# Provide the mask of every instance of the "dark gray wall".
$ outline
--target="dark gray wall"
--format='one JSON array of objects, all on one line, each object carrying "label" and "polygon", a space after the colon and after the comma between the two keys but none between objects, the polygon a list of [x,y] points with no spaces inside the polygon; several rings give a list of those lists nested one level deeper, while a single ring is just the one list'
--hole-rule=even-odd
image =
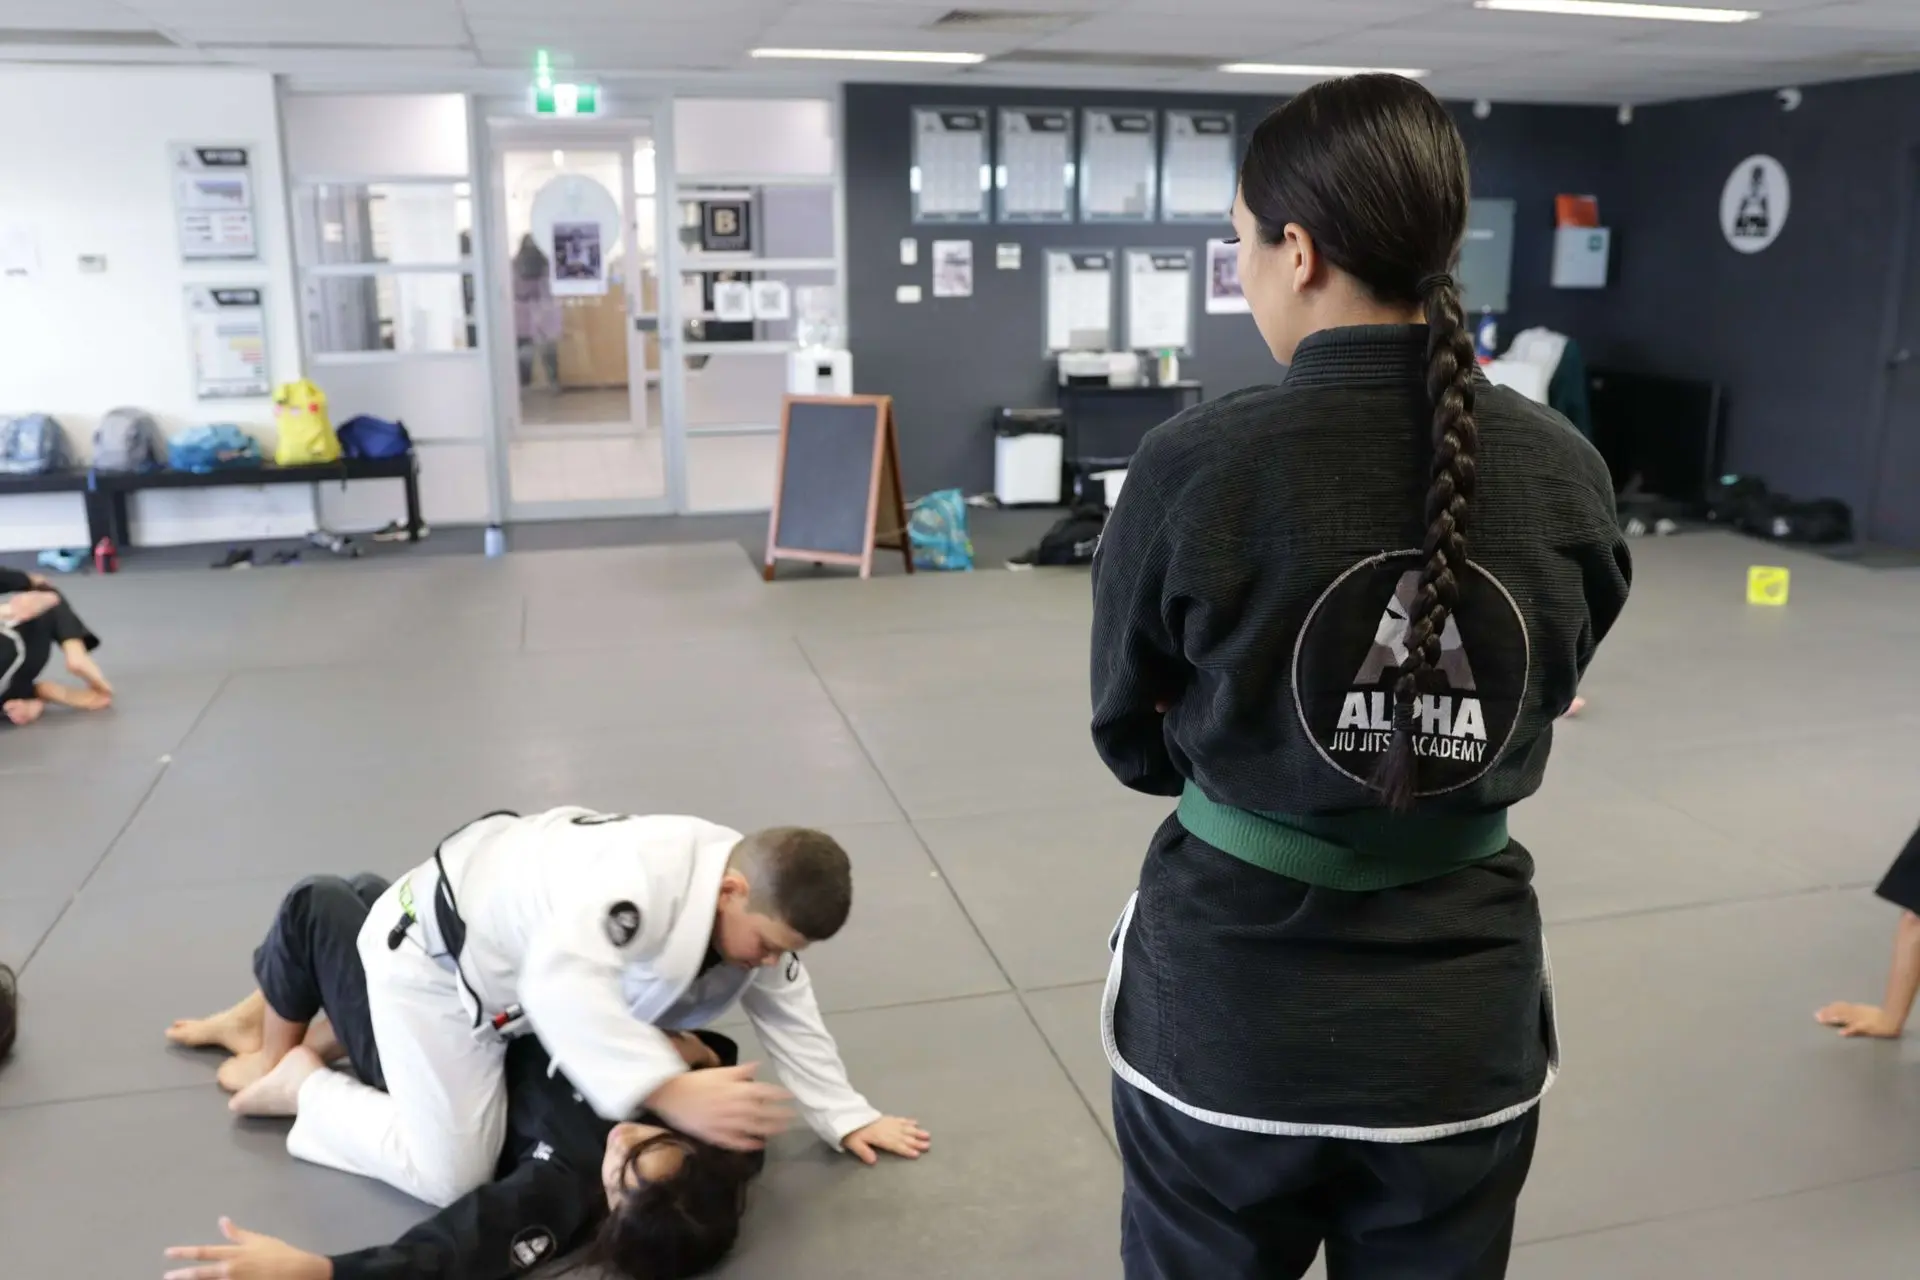
[{"label": "dark gray wall", "polygon": [[[1042,254],[1047,247],[1194,247],[1228,232],[1222,227],[1155,225],[1036,227],[998,224],[951,230],[912,224],[909,189],[911,108],[917,105],[1027,105],[1209,107],[1234,109],[1243,137],[1279,99],[1045,90],[956,89],[944,86],[850,85],[845,91],[849,333],[859,391],[896,397],[906,486],[914,493],[953,485],[971,492],[991,488],[992,472],[991,414],[1000,405],[1049,405],[1053,399],[1051,362],[1044,357]],[[1454,111],[1471,151],[1475,196],[1513,198],[1518,202],[1513,286],[1504,331],[1545,324],[1581,339],[1593,361],[1617,355],[1622,291],[1558,291],[1549,286],[1555,194],[1596,194],[1621,246],[1631,245],[1631,230],[1615,219],[1625,192],[1623,130],[1610,109],[1502,106],[1482,122],[1462,104]],[[1278,371],[1248,316],[1195,316],[1194,354],[1182,363],[1183,376],[1200,379],[1209,397],[1276,379]],[[974,240],[974,295],[965,299],[934,299],[929,288],[929,242],[936,237]],[[994,269],[994,244],[1021,243],[1022,270],[1008,273]],[[922,240],[919,266],[899,265],[899,241],[908,235]],[[895,287],[912,282],[927,290],[921,304],[896,303]]]},{"label": "dark gray wall", "polygon": [[[1913,184],[1908,158],[1920,138],[1920,76],[1808,87],[1799,110],[1785,114],[1772,94],[1751,94],[1642,109],[1629,129],[1628,248],[1618,261],[1623,345],[1636,368],[1721,381],[1728,393],[1727,469],[1752,473],[1800,497],[1842,497],[1865,519],[1873,490],[1887,347],[1884,335],[1906,199]],[[1722,185],[1737,163],[1755,153],[1771,154],[1785,166],[1791,187],[1790,216],[1777,241],[1758,255],[1741,255],[1727,244],[1718,225]],[[1908,475],[1882,491],[1882,499],[1920,504],[1920,475]],[[1920,424],[1902,421],[1894,430],[1920,431]]]}]

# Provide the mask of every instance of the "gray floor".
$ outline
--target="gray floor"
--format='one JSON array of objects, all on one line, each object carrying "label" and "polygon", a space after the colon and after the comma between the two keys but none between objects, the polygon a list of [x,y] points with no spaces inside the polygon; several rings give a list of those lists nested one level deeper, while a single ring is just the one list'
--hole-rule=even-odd
[{"label": "gray floor", "polygon": [[[859,890],[853,924],[816,956],[816,977],[856,1080],[883,1106],[919,1116],[936,1135],[927,1161],[868,1170],[797,1137],[778,1149],[729,1277],[765,1280],[1114,1276],[1118,1184],[1094,1020],[1106,936],[1162,808],[1111,784],[1085,742],[1085,576],[1042,573],[760,583],[736,545],[575,550],[481,558],[403,556],[246,574],[133,574],[71,583],[123,694],[117,711],[0,736],[0,957],[25,965],[25,1038],[0,1078],[0,1232],[7,1276],[156,1276],[164,1243],[208,1236],[219,1213],[307,1245],[343,1249],[398,1230],[419,1210],[386,1190],[290,1161],[277,1125],[235,1125],[222,1109],[210,1059],[168,1050],[159,1035],[169,1018],[222,1005],[247,986],[247,955],[280,891],[302,872],[410,866],[447,829],[484,809],[566,803],[692,811],[734,824],[827,824],[855,853]],[[1796,575],[1789,609],[1748,609],[1742,583],[1756,546],[1713,535],[1643,543],[1637,600],[1590,680],[1591,712],[1562,733],[1548,787],[1514,822],[1537,856],[1564,1012],[1565,1076],[1550,1098],[1513,1274],[1526,1280],[1776,1280],[1911,1273],[1920,1244],[1920,1044],[1841,1043],[1808,1016],[1825,998],[1877,998],[1893,916],[1866,888],[1918,819],[1920,577],[1785,553]]]}]

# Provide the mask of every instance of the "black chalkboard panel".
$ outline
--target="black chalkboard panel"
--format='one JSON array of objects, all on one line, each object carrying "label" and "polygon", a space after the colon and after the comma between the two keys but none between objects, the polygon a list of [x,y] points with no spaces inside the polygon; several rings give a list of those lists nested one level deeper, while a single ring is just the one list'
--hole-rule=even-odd
[{"label": "black chalkboard panel", "polygon": [[784,402],[779,476],[766,561],[769,579],[775,560],[784,558],[857,565],[868,575],[876,542],[894,541],[905,550],[904,517],[890,397],[792,397]]}]

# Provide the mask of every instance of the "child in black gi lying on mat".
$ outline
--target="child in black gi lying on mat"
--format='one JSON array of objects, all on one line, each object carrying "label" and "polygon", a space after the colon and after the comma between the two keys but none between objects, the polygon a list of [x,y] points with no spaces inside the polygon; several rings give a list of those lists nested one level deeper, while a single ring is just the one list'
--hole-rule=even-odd
[{"label": "child in black gi lying on mat", "polygon": [[[494,1178],[387,1245],[326,1258],[222,1220],[226,1244],[169,1248],[168,1257],[192,1264],[166,1274],[174,1280],[508,1280],[592,1242],[589,1257],[614,1275],[669,1280],[703,1274],[722,1261],[737,1236],[748,1181],[760,1170],[764,1154],[727,1151],[651,1124],[602,1121],[556,1071],[537,1037],[515,1039],[507,1052],[508,1134]],[[302,882],[285,898],[254,964],[264,989],[212,1018],[176,1022],[167,1034],[176,1044],[224,1048],[239,1055],[258,1049],[267,1002],[310,1003],[326,1010],[306,1040],[315,1061],[344,1059],[364,1082],[378,1086],[383,1079],[356,941],[370,909],[387,885],[375,876],[348,881],[326,876]],[[723,1036],[703,1031],[673,1038],[691,1068],[734,1066],[738,1048]]]},{"label": "child in black gi lying on mat", "polygon": [[1901,1035],[1920,988],[1920,829],[1916,831],[1877,887],[1877,895],[1902,909],[1883,1003],[1879,1006],[1839,1002],[1827,1005],[1815,1014],[1818,1021],[1837,1030],[1844,1037],[1896,1038]]}]

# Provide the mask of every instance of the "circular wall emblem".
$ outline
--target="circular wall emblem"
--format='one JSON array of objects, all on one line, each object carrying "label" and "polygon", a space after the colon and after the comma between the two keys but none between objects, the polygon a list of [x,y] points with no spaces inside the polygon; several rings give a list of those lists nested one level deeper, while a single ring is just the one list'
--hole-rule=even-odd
[{"label": "circular wall emblem", "polygon": [[1721,226],[1728,243],[1739,252],[1751,254],[1765,250],[1778,238],[1786,223],[1790,208],[1790,184],[1784,167],[1771,156],[1755,155],[1739,162],[1724,185],[1720,209]]},{"label": "circular wall emblem", "polygon": [[[1405,642],[1418,589],[1422,553],[1410,550],[1384,554],[1359,563],[1338,578],[1317,600],[1297,640],[1293,665],[1294,698],[1302,725],[1327,763],[1356,782],[1370,783],[1391,741],[1394,709],[1392,689],[1399,667],[1407,658]],[[1519,608],[1500,581],[1472,561],[1460,578],[1460,603],[1444,630],[1437,688],[1416,700],[1415,748],[1419,761],[1419,796],[1437,795],[1464,787],[1484,776],[1503,753],[1517,723],[1527,690],[1531,646]]]}]

